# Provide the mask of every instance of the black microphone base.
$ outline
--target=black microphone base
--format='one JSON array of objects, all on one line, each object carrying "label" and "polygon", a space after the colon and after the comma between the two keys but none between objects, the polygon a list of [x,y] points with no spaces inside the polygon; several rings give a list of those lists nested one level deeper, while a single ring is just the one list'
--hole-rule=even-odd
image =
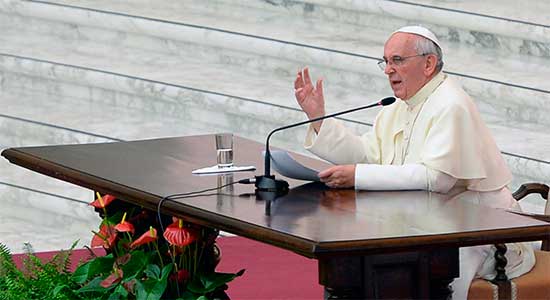
[{"label": "black microphone base", "polygon": [[283,196],[287,194],[289,190],[289,186],[287,182],[283,180],[278,180],[272,175],[268,176],[256,176],[256,182],[255,184],[256,188],[255,193],[257,200],[265,200],[265,214],[269,216],[271,213],[271,202],[277,198]]},{"label": "black microphone base", "polygon": [[289,190],[289,185],[286,181],[282,180],[277,180],[273,174],[268,176],[256,176],[256,183],[255,181],[256,192],[272,192],[276,194],[276,196],[282,196],[287,194]]}]

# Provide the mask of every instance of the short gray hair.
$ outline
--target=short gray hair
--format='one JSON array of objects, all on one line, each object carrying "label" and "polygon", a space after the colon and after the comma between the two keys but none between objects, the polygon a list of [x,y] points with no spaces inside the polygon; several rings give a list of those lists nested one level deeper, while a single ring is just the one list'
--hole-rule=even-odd
[{"label": "short gray hair", "polygon": [[436,72],[438,72],[442,70],[444,64],[443,60],[443,56],[441,48],[438,46],[432,41],[426,38],[422,37],[421,37],[417,39],[416,43],[416,47],[417,54],[433,54],[437,56]]}]

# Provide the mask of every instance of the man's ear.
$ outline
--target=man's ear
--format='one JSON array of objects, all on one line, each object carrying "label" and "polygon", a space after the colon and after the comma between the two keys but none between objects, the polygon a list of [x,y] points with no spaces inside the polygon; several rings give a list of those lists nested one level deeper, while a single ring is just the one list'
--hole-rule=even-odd
[{"label": "man's ear", "polygon": [[425,65],[424,72],[425,76],[429,77],[435,73],[437,65],[437,56],[434,54],[428,54],[427,57]]}]

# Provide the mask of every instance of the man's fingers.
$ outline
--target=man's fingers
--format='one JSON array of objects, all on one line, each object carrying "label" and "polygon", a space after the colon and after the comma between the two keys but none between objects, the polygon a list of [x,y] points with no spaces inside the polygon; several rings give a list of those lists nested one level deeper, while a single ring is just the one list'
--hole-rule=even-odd
[{"label": "man's fingers", "polygon": [[326,184],[324,185],[326,185],[331,188],[336,188],[340,187],[340,183],[337,181],[328,181],[324,183]]},{"label": "man's fingers", "polygon": [[332,167],[327,169],[326,169],[318,173],[319,178],[320,176],[321,181],[326,182],[331,175],[332,175],[334,171],[334,167]]},{"label": "man's fingers", "polygon": [[319,94],[320,97],[323,98],[323,81],[324,80],[320,79],[318,81],[317,79],[316,86],[316,93]]},{"label": "man's fingers", "polygon": [[309,85],[304,86],[303,88],[304,92],[306,95],[309,94],[313,93],[314,88],[313,87],[310,83]]},{"label": "man's fingers", "polygon": [[295,90],[296,89],[300,88],[304,86],[304,83],[301,71],[301,69],[298,73],[294,83]]},{"label": "man's fingers", "polygon": [[308,67],[304,68],[303,72],[303,76],[304,82],[306,86],[308,85],[312,85],[312,82],[310,77],[308,68],[306,68]]}]

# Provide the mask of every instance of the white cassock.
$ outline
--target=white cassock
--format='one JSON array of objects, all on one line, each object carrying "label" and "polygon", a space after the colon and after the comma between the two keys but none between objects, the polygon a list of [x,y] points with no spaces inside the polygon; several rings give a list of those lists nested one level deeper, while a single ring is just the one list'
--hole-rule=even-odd
[{"label": "white cassock", "polygon": [[[376,118],[373,130],[361,136],[357,136],[335,119],[324,120],[318,134],[310,127],[306,136],[305,147],[314,154],[335,164],[356,164],[355,188],[370,190],[409,190],[420,189],[445,193],[452,191],[474,192],[477,196],[470,199],[478,204],[500,209],[519,208],[507,187],[512,177],[490,132],[484,123],[473,101],[460,86],[441,71],[408,101],[399,101],[382,109]],[[453,299],[466,299],[470,282],[477,277],[491,279],[495,276],[494,265],[494,245],[460,248],[460,277],[453,282]],[[529,271],[535,264],[533,248],[527,243],[508,244],[506,272],[511,279]]]}]

